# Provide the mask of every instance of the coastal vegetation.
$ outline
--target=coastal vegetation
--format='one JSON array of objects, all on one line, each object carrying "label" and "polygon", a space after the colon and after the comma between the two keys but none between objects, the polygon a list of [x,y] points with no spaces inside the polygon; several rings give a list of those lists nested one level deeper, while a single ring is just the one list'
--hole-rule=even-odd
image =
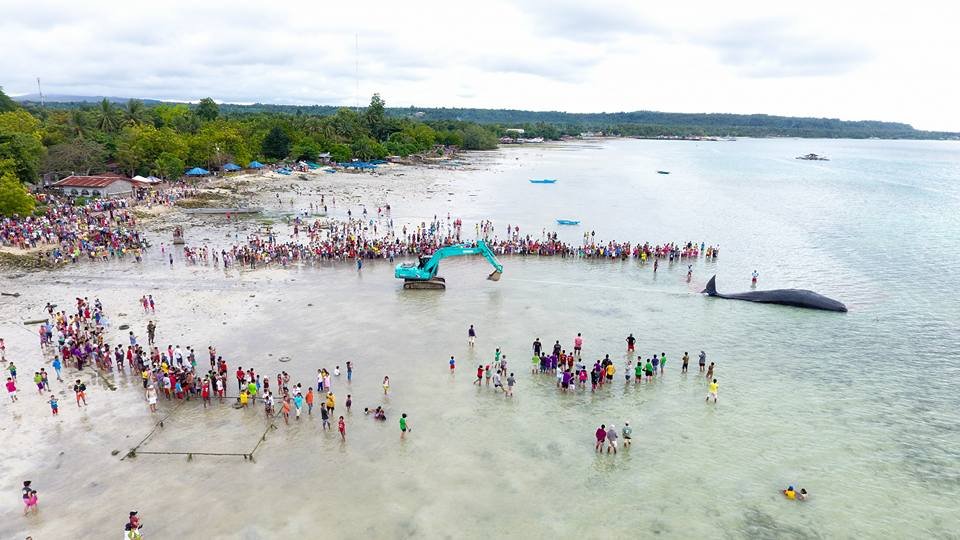
[{"label": "coastal vegetation", "polygon": [[24,183],[36,184],[41,176],[57,178],[70,174],[89,174],[111,170],[131,175],[153,175],[164,178],[179,177],[189,166],[216,169],[229,162],[245,165],[254,160],[271,162],[289,159],[315,161],[328,157],[335,162],[381,159],[389,155],[404,156],[437,152],[443,146],[471,150],[493,149],[502,136],[542,137],[548,141],[588,133],[618,136],[665,138],[768,136],[868,138],[957,139],[957,133],[920,131],[901,123],[755,115],[662,113],[649,111],[583,114],[494,109],[436,108],[389,108],[377,93],[364,109],[315,106],[218,104],[208,97],[195,104],[173,103],[133,99],[122,102],[105,98],[98,102],[40,103],[31,102],[17,103],[0,91],[0,160],[8,160],[4,170]]},{"label": "coastal vegetation", "polygon": [[19,106],[0,91],[0,158],[12,161],[12,171],[21,182],[34,184],[43,175],[54,177],[116,170],[128,175],[153,175],[164,178],[178,177],[189,167],[218,168],[229,162],[245,165],[254,160],[272,162],[289,159],[316,161],[328,156],[335,162],[381,159],[389,155],[406,156],[437,151],[438,145],[453,146],[467,150],[495,149],[498,142],[496,128],[454,120],[429,122],[387,114],[384,101],[375,93],[366,109],[359,110],[341,108],[323,116],[280,111],[239,114],[228,113],[209,97],[194,105],[162,103],[147,104],[134,98],[121,105],[106,99],[79,107],[69,107],[58,104]]}]

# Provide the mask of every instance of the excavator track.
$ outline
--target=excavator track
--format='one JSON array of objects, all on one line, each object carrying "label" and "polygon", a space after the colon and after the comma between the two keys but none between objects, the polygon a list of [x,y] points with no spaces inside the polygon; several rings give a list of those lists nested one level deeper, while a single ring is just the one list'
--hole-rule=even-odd
[{"label": "excavator track", "polygon": [[437,290],[445,290],[445,280],[441,277],[435,277],[429,280],[414,280],[408,279],[404,281],[404,289]]}]

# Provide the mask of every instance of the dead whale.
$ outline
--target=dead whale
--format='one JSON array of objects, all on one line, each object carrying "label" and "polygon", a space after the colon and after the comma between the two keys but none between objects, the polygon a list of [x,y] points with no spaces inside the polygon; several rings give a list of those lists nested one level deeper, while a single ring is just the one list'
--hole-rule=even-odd
[{"label": "dead whale", "polygon": [[701,292],[713,297],[742,300],[753,302],[777,304],[812,309],[825,310],[839,312],[847,312],[846,306],[842,303],[812,291],[801,289],[783,289],[724,294],[717,292],[715,283],[716,277],[715,274],[707,284],[705,289]]}]

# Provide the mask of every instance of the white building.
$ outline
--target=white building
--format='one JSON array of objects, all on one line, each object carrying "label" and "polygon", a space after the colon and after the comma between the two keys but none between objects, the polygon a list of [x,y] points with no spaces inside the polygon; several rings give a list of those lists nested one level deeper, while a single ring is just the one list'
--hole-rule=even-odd
[{"label": "white building", "polygon": [[54,183],[51,187],[60,191],[65,195],[72,196],[95,197],[104,197],[131,194],[133,185],[130,179],[119,175],[111,174],[104,174],[95,176],[70,176]]}]

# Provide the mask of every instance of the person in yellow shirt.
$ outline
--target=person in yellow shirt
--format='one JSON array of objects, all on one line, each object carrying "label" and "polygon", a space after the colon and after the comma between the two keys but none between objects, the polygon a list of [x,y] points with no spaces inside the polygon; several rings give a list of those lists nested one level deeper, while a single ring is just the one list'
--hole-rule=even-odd
[{"label": "person in yellow shirt", "polygon": [[332,416],[335,406],[335,398],[333,392],[328,392],[326,396],[326,407]]},{"label": "person in yellow shirt", "polygon": [[789,486],[788,488],[782,491],[782,492],[787,499],[792,500],[796,500],[797,495],[795,490],[793,486]]},{"label": "person in yellow shirt", "polygon": [[239,400],[241,407],[246,407],[248,403],[249,399],[248,394],[246,390],[241,391],[241,392],[239,396]]},{"label": "person in yellow shirt", "polygon": [[718,397],[718,384],[717,379],[713,379],[709,386],[709,392],[705,399],[706,402],[712,397],[716,404]]}]

